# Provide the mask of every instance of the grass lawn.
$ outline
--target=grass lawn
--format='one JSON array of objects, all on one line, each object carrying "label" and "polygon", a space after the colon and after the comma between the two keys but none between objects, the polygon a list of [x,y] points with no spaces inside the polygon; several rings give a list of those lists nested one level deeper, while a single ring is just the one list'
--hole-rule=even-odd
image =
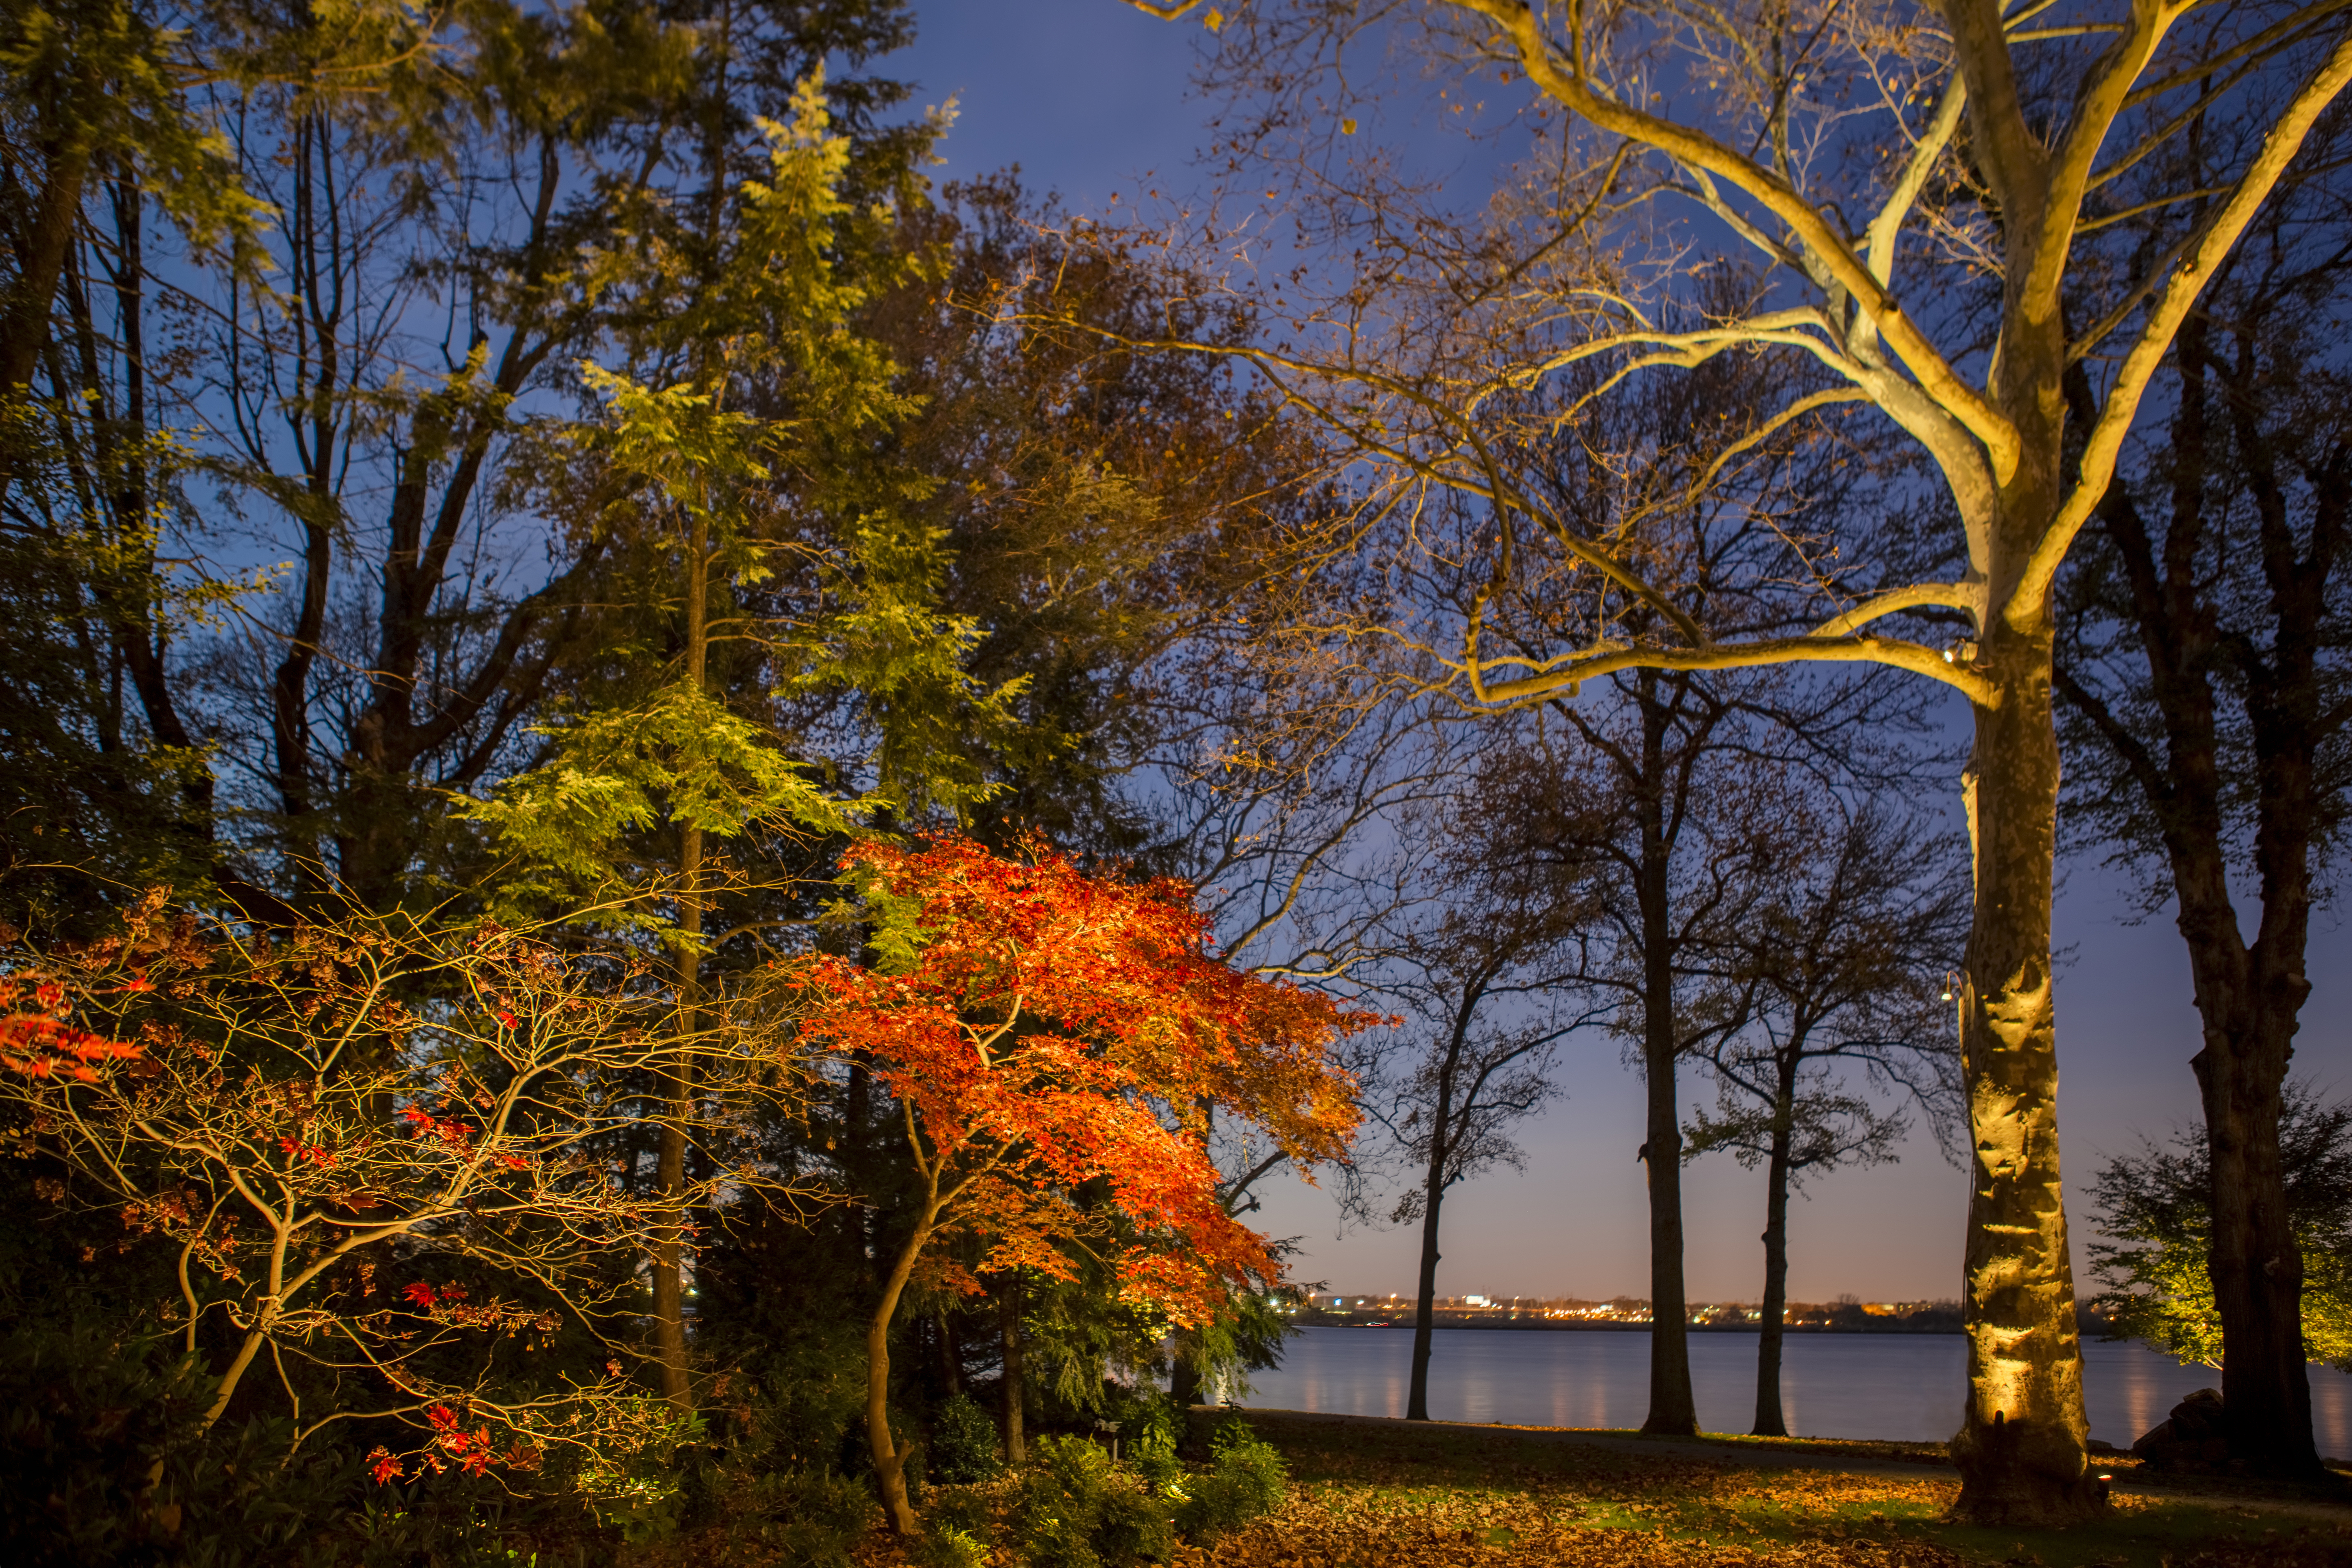
[{"label": "grass lawn", "polygon": [[[2230,1498],[2188,1498],[2121,1490],[2106,1521],[2061,1531],[1989,1531],[1939,1523],[1958,1486],[1937,1446],[1745,1439],[1698,1446],[1592,1433],[1605,1447],[1534,1429],[1318,1421],[1250,1412],[1251,1424],[1286,1454],[1295,1484],[1282,1511],[1191,1558],[1198,1568],[1691,1568],[1705,1564],[1824,1564],[1867,1568],[1987,1563],[2042,1563],[2053,1568],[2352,1568],[2352,1510],[2247,1487]],[[1861,1468],[1792,1468],[1785,1460],[1799,1454],[1836,1459]]]}]

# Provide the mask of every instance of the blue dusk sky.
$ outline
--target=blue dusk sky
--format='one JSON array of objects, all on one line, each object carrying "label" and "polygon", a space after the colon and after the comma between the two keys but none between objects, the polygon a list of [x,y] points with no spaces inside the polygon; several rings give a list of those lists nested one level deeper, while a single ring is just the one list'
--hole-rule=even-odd
[{"label": "blue dusk sky", "polygon": [[[1019,163],[1032,189],[1058,191],[1073,212],[1090,212],[1150,185],[1173,197],[1206,184],[1192,165],[1207,108],[1190,89],[1199,24],[1164,24],[1110,0],[917,0],[918,43],[882,68],[919,82],[918,105],[959,102],[940,177],[960,178]],[[1527,1164],[1457,1189],[1446,1204],[1441,1293],[1647,1295],[1646,1215],[1641,1164],[1642,1088],[1611,1040],[1574,1045],[1565,1059],[1566,1100],[1526,1131]],[[2060,974],[2061,1122],[2080,1282],[2084,1280],[2081,1188],[2103,1156],[2131,1148],[2139,1133],[2162,1136],[2199,1114],[2189,1059],[2199,1045],[2186,960],[2168,911],[2134,926],[2132,900],[2111,875],[2087,863],[2065,868],[2056,941],[2073,952]],[[1850,1291],[1870,1300],[1948,1298],[1958,1295],[1967,1182],[1919,1136],[1895,1166],[1835,1173],[1813,1184],[1792,1207],[1792,1297],[1802,1301]],[[1276,1188],[1254,1224],[1302,1243],[1297,1277],[1352,1292],[1411,1290],[1418,1251],[1417,1233],[1340,1226],[1321,1192],[1290,1182]],[[1694,1300],[1753,1300],[1760,1292],[1762,1179],[1720,1157],[1685,1172],[1688,1284]],[[2334,1097],[2352,1089],[2352,942],[2332,910],[2320,914],[2309,963],[2315,984],[2296,1055],[2298,1074]],[[1712,1096],[1692,1083],[1685,1102]]]}]

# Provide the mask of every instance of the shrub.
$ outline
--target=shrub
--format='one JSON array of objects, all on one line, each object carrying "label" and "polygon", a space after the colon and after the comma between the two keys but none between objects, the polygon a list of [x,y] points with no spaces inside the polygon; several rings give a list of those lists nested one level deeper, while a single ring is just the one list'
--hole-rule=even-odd
[{"label": "shrub", "polygon": [[1158,1434],[1149,1434],[1128,1449],[1128,1458],[1139,1479],[1152,1493],[1181,1502],[1188,1494],[1188,1473],[1173,1442]]},{"label": "shrub", "polygon": [[1160,1445],[1172,1452],[1183,1442],[1188,1414],[1165,1391],[1151,1387],[1129,1390],[1111,1384],[1107,1390],[1106,1406],[1108,1418],[1118,1423],[1123,1444],[1134,1449]]},{"label": "shrub", "polygon": [[22,1321],[0,1337],[0,1561],[27,1568],[123,1568],[150,1563],[289,1560],[300,1556],[302,1544],[348,1505],[357,1482],[357,1465],[324,1442],[289,1459],[292,1424],[279,1417],[200,1428],[209,1382],[165,1342],[111,1338],[94,1324],[98,1305],[75,1298],[65,1321]]},{"label": "shrub", "polygon": [[787,1568],[848,1568],[853,1548],[872,1525],[875,1505],[870,1489],[861,1481],[814,1470],[777,1472],[760,1477],[743,1490],[737,1501],[758,1519],[757,1538]]},{"label": "shrub", "polygon": [[987,1415],[971,1398],[960,1394],[948,1399],[938,1413],[929,1450],[932,1479],[941,1485],[971,1484],[992,1479],[1001,1468],[996,1428]]},{"label": "shrub", "polygon": [[1181,1503],[1188,1497],[1187,1470],[1178,1452],[1185,1432],[1184,1412],[1171,1398],[1157,1390],[1146,1390],[1114,1404],[1114,1416],[1119,1420],[1126,1457],[1141,1480],[1154,1493]]},{"label": "shrub", "polygon": [[992,1536],[991,1500],[987,1491],[970,1486],[940,1489],[933,1493],[926,1522],[934,1531],[955,1531],[985,1543]]},{"label": "shrub", "polygon": [[1151,1494],[1135,1475],[1114,1468],[1106,1450],[1082,1438],[1045,1436],[1034,1445],[1034,1464],[1024,1473],[1014,1506],[1014,1521],[1025,1555],[1034,1568],[1127,1568],[1139,1561],[1165,1561],[1173,1551],[1176,1531],[1169,1505]]},{"label": "shrub", "polygon": [[[607,1087],[649,1071],[694,1070],[715,1094],[726,1063],[751,1058],[712,1035],[680,1037],[630,968],[581,963],[558,942],[401,916],[303,924],[265,942],[173,914],[160,891],[135,910],[122,937],[68,952],[40,952],[6,931],[0,951],[0,1121],[37,1130],[22,1147],[51,1168],[47,1206],[116,1219],[123,1247],[177,1254],[180,1290],[165,1295],[165,1324],[208,1342],[218,1399],[244,1411],[295,1413],[272,1384],[301,1388],[304,1422],[366,1421],[381,1440],[368,1465],[376,1485],[444,1471],[540,1473],[554,1448],[635,1454],[659,1422],[615,1361],[575,1363],[564,1380],[530,1391],[505,1376],[488,1392],[498,1342],[555,1333],[563,1322],[635,1322],[636,1277],[612,1261],[639,1248],[655,1210],[623,1184],[580,1179],[580,1150],[643,1132],[643,1107]],[[661,1513],[634,1472],[599,1457],[597,1508],[636,1521]],[[726,1171],[668,1200],[691,1209],[732,1183]],[[348,1217],[360,1193],[369,1194],[364,1226]],[[412,1009],[428,994],[467,1000]]]},{"label": "shrub", "polygon": [[1175,1521],[1188,1540],[1202,1544],[1274,1510],[1281,1501],[1286,1486],[1286,1468],[1277,1450],[1263,1441],[1239,1417],[1229,1417],[1217,1430],[1212,1441],[1212,1464],[1208,1472],[1192,1479],[1190,1495],[1179,1509]]},{"label": "shrub", "polygon": [[[2111,1158],[2095,1178],[2093,1198],[2098,1228],[2113,1240],[2090,1245],[2093,1272],[2105,1288],[2087,1304],[2109,1321],[2104,1339],[2138,1339],[2180,1360],[2221,1365],[2222,1344],[2210,1274],[2210,1153],[2204,1127],[2194,1123],[2166,1146],[2144,1140],[2137,1154]],[[2301,1305],[2305,1348],[2311,1358],[2352,1372],[2352,1100],[2327,1104],[2305,1083],[2289,1083],[2284,1090],[2279,1138],[2288,1216],[2305,1266]]]},{"label": "shrub", "polygon": [[193,1445],[199,1391],[192,1380],[156,1373],[141,1346],[110,1344],[91,1330],[43,1325],[0,1336],[0,1458],[9,1479],[0,1489],[0,1542],[11,1562],[24,1564],[131,1563],[160,1555],[171,1533],[144,1503],[151,1466]]},{"label": "shrub", "polygon": [[908,1556],[917,1568],[984,1568],[989,1550],[982,1541],[969,1531],[950,1526],[936,1526],[909,1544]]}]

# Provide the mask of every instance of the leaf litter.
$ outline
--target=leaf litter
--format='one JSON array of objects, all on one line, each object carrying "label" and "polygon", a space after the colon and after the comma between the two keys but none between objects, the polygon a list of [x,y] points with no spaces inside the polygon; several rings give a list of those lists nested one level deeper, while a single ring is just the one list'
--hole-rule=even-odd
[{"label": "leaf litter", "polygon": [[[1943,1524],[1959,1487],[1953,1472],[1921,1464],[1917,1476],[1780,1467],[1767,1449],[1700,1458],[1665,1447],[1647,1453],[1561,1440],[1566,1434],[1304,1422],[1253,1414],[1251,1419],[1290,1459],[1295,1485],[1281,1510],[1210,1547],[1185,1550],[1181,1568],[1948,1568],[1992,1563],[2074,1568],[2352,1568],[2352,1524],[2313,1528],[2232,1509],[2225,1512],[2141,1496],[2118,1495],[2105,1521],[2074,1531],[1996,1531]],[[1893,1457],[1865,1450],[1854,1461],[1882,1467]]]}]

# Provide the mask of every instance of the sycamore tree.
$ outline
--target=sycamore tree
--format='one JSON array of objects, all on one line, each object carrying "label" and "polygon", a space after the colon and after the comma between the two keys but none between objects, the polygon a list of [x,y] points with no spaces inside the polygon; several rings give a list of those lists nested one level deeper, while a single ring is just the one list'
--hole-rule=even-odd
[{"label": "sycamore tree", "polygon": [[[1983,1522],[2065,1521],[2095,1511],[2058,1153],[2055,1025],[2049,941],[2059,767],[2051,698],[2054,584],[2105,492],[2152,379],[2202,291],[2352,77],[2352,34],[2335,5],[2165,0],[2003,6],[1990,0],[1717,5],[1454,0],[1410,7],[1303,0],[1221,14],[1216,72],[1240,107],[1224,125],[1238,157],[1285,149],[1307,237],[1330,237],[1335,281],[1296,271],[1280,284],[1296,331],[1250,352],[1260,370],[1387,468],[1393,497],[1435,485],[1483,502],[1480,528],[1444,543],[1447,569],[1486,583],[1465,615],[1367,627],[1419,648],[1437,682],[1476,709],[1538,702],[1618,670],[1822,662],[1887,666],[1942,685],[1969,702],[1975,743],[1961,783],[1973,840],[1976,907],[1959,995],[1973,1159],[1967,1256],[1968,1393],[1954,1452],[1964,1479],[1957,1514]],[[1631,379],[1679,373],[1727,354],[1785,355],[1802,369],[1785,396],[1719,435],[1727,454],[1788,432],[1838,431],[1864,408],[1911,442],[1933,478],[1940,547],[1907,550],[1880,518],[1854,517],[1843,549],[1789,552],[1779,574],[1814,596],[1811,624],[1744,629],[1668,598],[1612,537],[1528,493],[1489,423],[1528,389],[1597,364],[1599,384],[1553,418],[1558,428]],[[1439,121],[1493,126],[1507,105],[1528,160],[1483,210],[1440,209],[1408,162],[1349,156],[1349,137],[1386,123],[1374,82],[1384,57],[1420,62],[1436,78]],[[1573,561],[1622,620],[1571,624],[1546,647],[1498,647],[1482,630],[1543,552]],[[2188,219],[2164,246],[2135,247],[2117,219],[2161,205]],[[1730,271],[1751,285],[1728,303],[1696,286]],[[2277,1426],[2283,1415],[2252,1399],[2231,1422]]]},{"label": "sycamore tree", "polygon": [[[891,1321],[919,1272],[929,1289],[980,1292],[980,1277],[1020,1269],[1051,1279],[1075,1279],[1076,1257],[1093,1250],[1112,1267],[1118,1298],[1181,1325],[1213,1316],[1233,1281],[1271,1285],[1279,1270],[1268,1240],[1240,1224],[1223,1203],[1203,1127],[1213,1107],[1256,1123],[1303,1167],[1340,1154],[1356,1123],[1351,1085],[1327,1054],[1337,1038],[1372,1021],[1310,991],[1244,973],[1210,954],[1208,925],[1184,883],[1089,877],[1059,854],[1005,860],[953,837],[919,848],[866,845],[850,858],[878,937],[870,966],[827,956],[779,972],[811,1047],[857,1058],[895,1102],[915,1175],[917,1201],[893,1247],[867,1331],[866,1429],[893,1528],[908,1535],[917,1528],[887,1410]],[[967,1261],[943,1245],[959,1237],[977,1244]]]}]

